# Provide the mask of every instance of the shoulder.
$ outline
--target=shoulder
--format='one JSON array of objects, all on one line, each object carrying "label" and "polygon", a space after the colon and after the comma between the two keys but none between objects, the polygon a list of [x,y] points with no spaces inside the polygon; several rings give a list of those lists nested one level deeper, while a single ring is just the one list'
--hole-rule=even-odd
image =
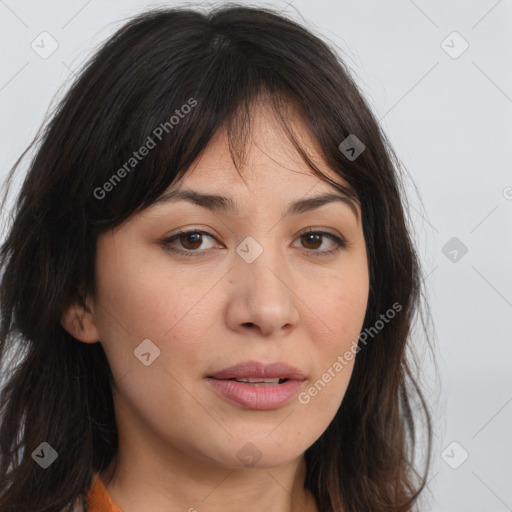
[{"label": "shoulder", "polygon": [[96,474],[89,489],[86,491],[85,496],[81,496],[76,499],[71,509],[67,508],[60,511],[61,512],[90,512],[90,504],[91,496],[94,491],[98,486],[98,480]]}]

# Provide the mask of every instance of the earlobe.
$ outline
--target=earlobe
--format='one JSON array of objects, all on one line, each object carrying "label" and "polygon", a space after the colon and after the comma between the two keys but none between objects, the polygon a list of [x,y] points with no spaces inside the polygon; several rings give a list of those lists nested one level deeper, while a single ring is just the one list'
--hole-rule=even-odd
[{"label": "earlobe", "polygon": [[83,304],[79,304],[75,302],[68,306],[62,315],[60,322],[63,328],[74,337],[79,340],[86,343],[94,343],[99,341],[99,337],[95,323],[93,311],[87,306],[84,308]]}]

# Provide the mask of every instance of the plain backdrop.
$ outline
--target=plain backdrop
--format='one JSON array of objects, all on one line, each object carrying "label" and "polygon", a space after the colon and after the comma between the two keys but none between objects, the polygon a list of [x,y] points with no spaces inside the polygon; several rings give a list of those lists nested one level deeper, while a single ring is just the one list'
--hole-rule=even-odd
[{"label": "plain backdrop", "polygon": [[[432,1],[421,0],[297,1],[251,2],[280,9],[337,45],[404,166],[411,224],[423,267],[423,274],[435,328],[436,375],[430,356],[422,359],[422,371],[434,413],[434,458],[423,510],[435,512],[512,512],[512,382],[511,371],[512,347],[512,158],[512,0]],[[0,87],[1,122],[0,127],[0,176],[2,180],[38,129],[55,95],[66,89],[69,78],[123,21],[148,7],[177,5],[171,2],[75,0],[59,1],[0,0],[1,56]],[[425,341],[420,331],[414,339],[420,354]],[[193,2],[191,6],[207,6],[208,2]]]}]

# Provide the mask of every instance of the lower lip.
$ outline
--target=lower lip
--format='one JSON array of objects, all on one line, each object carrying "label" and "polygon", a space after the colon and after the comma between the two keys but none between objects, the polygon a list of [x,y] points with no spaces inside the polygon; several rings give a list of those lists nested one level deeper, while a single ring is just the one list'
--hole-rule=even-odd
[{"label": "lower lip", "polygon": [[213,388],[218,393],[229,400],[249,409],[258,410],[273,410],[282,406],[298,393],[304,381],[294,380],[289,380],[281,384],[274,385],[270,384],[264,384],[256,386],[235,381],[210,378],[205,379]]}]

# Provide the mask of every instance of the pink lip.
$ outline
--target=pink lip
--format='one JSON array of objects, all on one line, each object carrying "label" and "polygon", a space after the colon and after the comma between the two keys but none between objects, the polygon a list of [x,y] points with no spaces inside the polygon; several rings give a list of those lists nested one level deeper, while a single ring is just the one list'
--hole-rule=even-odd
[{"label": "pink lip", "polygon": [[227,368],[208,376],[217,379],[230,379],[248,377],[253,377],[272,378],[279,377],[294,380],[304,380],[305,376],[300,370],[286,363],[280,362],[269,364],[264,364],[257,361],[246,361]]},{"label": "pink lip", "polygon": [[[275,410],[289,401],[297,394],[306,379],[304,375],[300,370],[285,363],[277,363],[265,365],[256,361],[247,361],[223,370],[207,377],[206,382],[219,394],[230,401],[249,409],[260,410]],[[239,382],[228,379],[245,378],[280,378],[289,379],[284,383],[275,385],[271,384],[253,385]]]}]

